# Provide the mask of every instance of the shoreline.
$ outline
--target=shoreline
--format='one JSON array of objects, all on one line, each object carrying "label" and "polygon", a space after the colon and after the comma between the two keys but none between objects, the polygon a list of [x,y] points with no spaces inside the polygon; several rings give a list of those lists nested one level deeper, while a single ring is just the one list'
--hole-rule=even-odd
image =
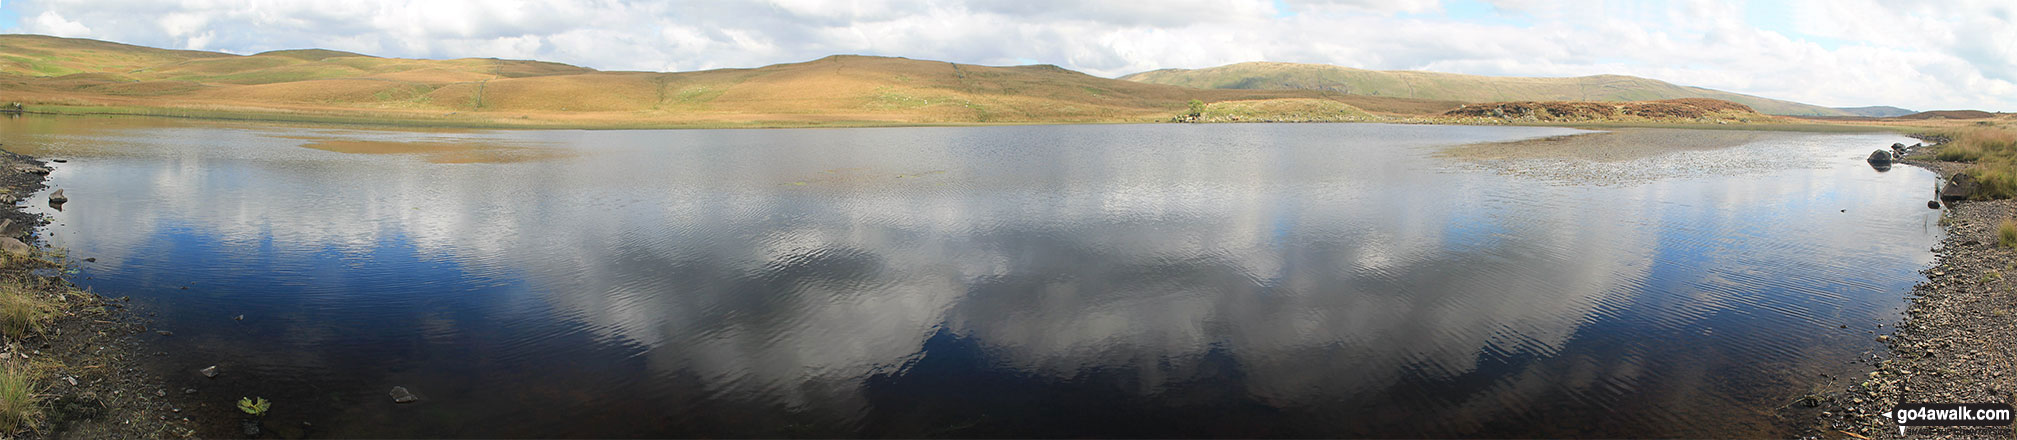
[{"label": "shoreline", "polygon": [[[196,435],[195,423],[182,410],[202,403],[189,402],[190,394],[168,391],[163,380],[141,367],[145,350],[140,335],[150,331],[140,312],[130,309],[125,298],[108,298],[92,292],[79,290],[62,275],[75,264],[62,250],[37,247],[26,257],[8,255],[0,269],[0,283],[7,285],[5,295],[21,295],[48,307],[40,331],[31,331],[20,337],[7,337],[0,361],[25,373],[35,402],[29,421],[12,432],[0,432],[0,436],[28,439],[47,438],[181,438]],[[21,208],[36,193],[46,189],[46,176],[23,170],[58,165],[0,149],[0,189],[21,199],[0,207],[0,217],[21,225],[6,229],[7,235],[34,246],[47,220]]]},{"label": "shoreline", "polygon": [[[1934,262],[1920,273],[1927,277],[1912,288],[1904,317],[1889,329],[1880,329],[1874,337],[1888,347],[1887,353],[1870,359],[1862,377],[1841,378],[1828,393],[1804,396],[1799,403],[1819,410],[1806,435],[1811,438],[1839,439],[2012,437],[2013,427],[1911,427],[1901,436],[1895,422],[1882,415],[1900,403],[2010,403],[2017,387],[2017,327],[2010,326],[2017,303],[2017,250],[1998,245],[1997,224],[2017,214],[2017,199],[1968,201],[1947,205],[1940,222],[1947,236],[1936,246]],[[1899,162],[1932,171],[1946,179],[1970,166],[1966,163],[1934,160],[1931,153],[1918,152]]]},{"label": "shoreline", "polygon": [[[1701,122],[1655,121],[1517,121],[1496,119],[1415,115],[1375,115],[1361,119],[1343,120],[1275,121],[1261,119],[1205,122],[1175,122],[1163,117],[1142,117],[1074,120],[1025,120],[990,122],[933,122],[882,120],[811,119],[797,120],[754,118],[740,121],[662,121],[598,119],[599,114],[578,114],[574,121],[544,117],[527,119],[511,112],[474,112],[443,116],[422,116],[408,112],[373,113],[347,110],[332,110],[326,113],[306,112],[180,108],[175,107],[36,104],[25,111],[8,113],[9,117],[132,117],[256,123],[311,124],[397,129],[590,130],[658,130],[967,127],[1062,125],[1168,124],[1287,124],[1314,123],[1375,123],[1421,125],[1554,127],[1599,130],[1642,128],[1759,131],[1828,132],[1907,132],[1913,127],[1817,122],[1809,120],[1723,124]],[[799,117],[808,115],[773,115]]]}]

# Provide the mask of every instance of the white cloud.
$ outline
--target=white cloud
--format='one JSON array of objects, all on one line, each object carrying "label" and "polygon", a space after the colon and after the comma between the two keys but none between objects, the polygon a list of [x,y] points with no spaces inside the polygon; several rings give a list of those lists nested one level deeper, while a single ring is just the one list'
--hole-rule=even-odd
[{"label": "white cloud", "polygon": [[80,23],[66,19],[54,11],[43,11],[30,25],[30,30],[51,35],[74,37],[91,35],[91,29]]},{"label": "white cloud", "polygon": [[5,2],[21,19],[24,32],[87,37],[162,47],[203,48],[240,53],[318,46],[387,56],[536,58],[610,70],[692,70],[805,61],[836,53],[884,55],[984,64],[1052,63],[1106,77],[1168,67],[1199,67],[1258,60],[1326,63],[1373,69],[1426,69],[1490,75],[1565,75],[1624,74],[1823,105],[1897,105],[1915,108],[1972,108],[2017,111],[2017,6],[1998,0],[1924,1],[1813,1],[1770,6],[1787,10],[1763,23],[1745,11],[1760,4],[1731,0],[1690,0],[1667,3],[1492,1],[1484,18],[1434,0],[1386,1],[1343,0],[1290,1],[1284,9],[1271,0],[1126,2],[967,0],[867,0],[843,2],[795,0],[703,1],[632,0],[370,1],[311,3],[277,0],[189,0],[178,2],[110,0],[44,0]]}]

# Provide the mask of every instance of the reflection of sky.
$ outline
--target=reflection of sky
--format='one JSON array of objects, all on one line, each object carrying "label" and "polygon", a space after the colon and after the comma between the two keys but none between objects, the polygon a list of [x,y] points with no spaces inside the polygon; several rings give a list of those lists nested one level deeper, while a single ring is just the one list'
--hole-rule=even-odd
[{"label": "reflection of sky", "polygon": [[[711,433],[788,434],[738,426],[739,418],[804,420],[813,432],[917,432],[891,402],[930,400],[927,390],[882,394],[943,377],[977,392],[996,379],[1025,384],[995,394],[1037,396],[1041,387],[1150,415],[1112,420],[1112,427],[1192,411],[1175,405],[1202,383],[1239,389],[1204,400],[1192,422],[1227,426],[1278,419],[1307,434],[1564,433],[1518,422],[1539,412],[1624,419],[1612,432],[1727,434],[1750,422],[1708,419],[1686,410],[1737,404],[1782,383],[1835,351],[1861,349],[1860,335],[1818,332],[1835,324],[1885,319],[1937,232],[1921,227],[1930,175],[1912,168],[1878,174],[1845,157],[1894,140],[1881,135],[1791,137],[1770,148],[1817,158],[1805,169],[1591,188],[1460,171],[1427,157],[1437,144],[1564,133],[1564,129],[1356,125],[1112,126],[814,130],[399,133],[190,124],[85,127],[10,127],[1,143],[77,158],[52,177],[76,199],[58,215],[53,242],[100,261],[87,267],[93,287],[156,302],[176,353],[231,358],[258,380],[223,386],[257,392],[267,384],[356,389],[333,399],[329,429],[357,435]],[[285,137],[311,131],[319,136],[492,138],[586,151],[574,159],[512,164],[435,164],[400,156],[354,156],[301,148]],[[986,433],[1063,434],[1007,429],[1025,409],[978,398],[913,413],[984,411],[991,421],[949,423]],[[350,403],[381,395],[384,381],[411,381],[450,417]],[[612,426],[571,426],[616,402],[689,411],[692,415]],[[1444,413],[1441,419],[1329,417],[1373,404]],[[501,431],[450,431],[374,426],[379,421],[442,421],[478,422]],[[529,417],[508,403],[528,401],[582,406]],[[504,380],[534,383],[520,390],[486,386]],[[257,317],[242,324],[214,320],[240,312]],[[1226,411],[1237,404],[1279,409],[1275,412]]]}]

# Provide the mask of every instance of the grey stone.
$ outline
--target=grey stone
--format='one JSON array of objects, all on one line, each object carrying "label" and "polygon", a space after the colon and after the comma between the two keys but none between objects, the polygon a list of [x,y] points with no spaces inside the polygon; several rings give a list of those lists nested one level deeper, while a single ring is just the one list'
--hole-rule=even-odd
[{"label": "grey stone", "polygon": [[402,404],[415,402],[419,400],[419,398],[402,386],[396,386],[391,389],[389,394],[393,398],[394,402]]}]

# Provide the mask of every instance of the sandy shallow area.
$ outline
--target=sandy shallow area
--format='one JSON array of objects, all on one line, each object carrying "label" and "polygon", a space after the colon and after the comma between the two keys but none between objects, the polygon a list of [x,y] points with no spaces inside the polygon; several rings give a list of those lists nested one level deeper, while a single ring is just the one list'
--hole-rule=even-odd
[{"label": "sandy shallow area", "polygon": [[433,163],[502,163],[544,160],[572,156],[572,152],[555,148],[519,145],[511,145],[477,141],[395,141],[331,138],[287,137],[307,141],[302,147],[326,151],[351,154],[388,155],[418,155]]},{"label": "sandy shallow area", "polygon": [[1630,184],[1668,178],[1710,175],[1734,175],[1791,167],[1811,166],[1814,158],[1780,154],[1759,154],[1755,147],[1773,140],[1790,139],[1806,134],[1790,132],[1661,128],[1618,128],[1605,131],[1511,141],[1453,146],[1437,152],[1436,156],[1451,159],[1461,167],[1484,170],[1506,175],[1572,185],[1601,185]]},{"label": "sandy shallow area", "polygon": [[1604,162],[1620,162],[1644,159],[1682,151],[1702,151],[1724,149],[1775,137],[1787,137],[1789,133],[1760,131],[1677,129],[1653,128],[1623,128],[1606,131],[1503,142],[1473,144],[1454,147],[1440,152],[1445,157],[1473,160],[1540,159],[1576,159]]}]

